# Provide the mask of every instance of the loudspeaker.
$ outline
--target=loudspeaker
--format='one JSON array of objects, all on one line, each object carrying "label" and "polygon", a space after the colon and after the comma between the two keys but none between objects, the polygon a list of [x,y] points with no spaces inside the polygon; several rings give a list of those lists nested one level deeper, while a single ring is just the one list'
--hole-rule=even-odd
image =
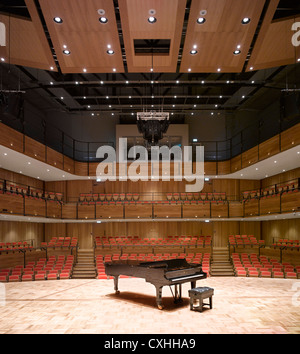
[{"label": "loudspeaker", "polygon": [[285,92],[282,94],[281,101],[281,108],[282,118],[285,120],[289,120],[294,118],[298,116],[300,117],[300,93],[298,92]]},{"label": "loudspeaker", "polygon": [[24,99],[21,93],[11,93],[7,94],[1,93],[0,98],[0,109],[1,115],[3,115],[9,118],[17,119],[21,118],[21,113],[23,109],[24,101]]}]

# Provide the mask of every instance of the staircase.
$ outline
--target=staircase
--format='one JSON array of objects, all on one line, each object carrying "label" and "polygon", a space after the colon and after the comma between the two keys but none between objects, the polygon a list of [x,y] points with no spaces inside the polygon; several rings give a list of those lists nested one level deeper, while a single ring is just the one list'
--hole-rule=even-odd
[{"label": "staircase", "polygon": [[75,279],[87,279],[96,278],[95,260],[94,255],[94,250],[92,249],[79,249],[78,251],[77,258],[77,262],[74,267],[73,270],[72,278]]},{"label": "staircase", "polygon": [[234,272],[233,267],[230,261],[229,260],[228,249],[226,248],[213,248],[213,252],[212,261],[210,266],[210,270],[211,276],[234,276]]}]

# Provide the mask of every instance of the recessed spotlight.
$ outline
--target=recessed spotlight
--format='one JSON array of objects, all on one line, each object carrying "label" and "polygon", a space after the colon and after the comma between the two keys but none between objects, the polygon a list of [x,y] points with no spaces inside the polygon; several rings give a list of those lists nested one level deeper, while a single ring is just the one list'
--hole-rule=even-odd
[{"label": "recessed spotlight", "polygon": [[150,16],[148,19],[148,22],[152,24],[156,22],[157,20],[154,16]]},{"label": "recessed spotlight", "polygon": [[70,51],[66,49],[67,50],[63,50],[63,52],[65,55],[69,55],[72,53]]},{"label": "recessed spotlight", "polygon": [[108,21],[109,20],[105,17],[103,16],[99,18],[99,22],[103,24],[106,24]]},{"label": "recessed spotlight", "polygon": [[180,81],[178,80],[176,80],[176,84],[179,84]]},{"label": "recessed spotlight", "polygon": [[53,65],[52,67],[51,65],[50,70],[52,70],[53,72],[54,68]]},{"label": "recessed spotlight", "polygon": [[126,84],[129,84],[129,81],[126,81]]},{"label": "recessed spotlight", "polygon": [[86,68],[85,68],[83,68],[83,72],[85,72],[86,74],[87,70]]},{"label": "recessed spotlight", "polygon": [[220,72],[221,70],[221,68],[218,68],[217,71]]},{"label": "recessed spotlight", "polygon": [[254,69],[251,65],[250,70],[252,71]]},{"label": "recessed spotlight", "polygon": [[233,53],[234,55],[238,55],[242,52],[241,51],[237,49],[237,51],[236,49]]},{"label": "recessed spotlight", "polygon": [[4,153],[4,156],[7,156],[7,153]]},{"label": "recessed spotlight", "polygon": [[251,19],[247,17],[246,17],[242,19],[242,24],[245,24],[243,25],[250,23]]},{"label": "recessed spotlight", "polygon": [[188,72],[191,72],[191,68],[188,68]]},{"label": "recessed spotlight", "polygon": [[106,99],[109,99],[109,96],[106,96]]},{"label": "recessed spotlight", "polygon": [[116,68],[113,68],[113,72],[116,72]]},{"label": "recessed spotlight", "polygon": [[202,17],[200,17],[197,19],[197,23],[200,24],[204,24],[206,21],[206,19]]},{"label": "recessed spotlight", "polygon": [[53,21],[59,24],[63,23],[63,22],[62,18],[58,17],[56,17],[52,20],[55,20]]},{"label": "recessed spotlight", "polygon": [[191,56],[192,55],[195,55],[199,52],[195,49],[194,49],[190,51]]},{"label": "recessed spotlight", "polygon": [[1,60],[3,62],[6,60],[2,57]]},{"label": "recessed spotlight", "polygon": [[276,164],[277,162],[275,159],[274,163]]},{"label": "recessed spotlight", "polygon": [[193,139],[193,142],[198,142],[198,139]]},{"label": "recessed spotlight", "polygon": [[115,53],[112,49],[108,49],[110,50],[107,50],[107,54],[112,55]]}]

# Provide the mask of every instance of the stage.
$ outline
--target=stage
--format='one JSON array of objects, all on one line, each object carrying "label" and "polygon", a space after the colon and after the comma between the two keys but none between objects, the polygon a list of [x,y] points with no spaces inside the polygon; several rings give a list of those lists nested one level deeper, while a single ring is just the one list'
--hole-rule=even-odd
[{"label": "stage", "polygon": [[128,278],[119,280],[119,296],[114,293],[113,280],[69,280],[34,282],[10,283],[1,284],[3,293],[3,284],[6,296],[0,298],[0,334],[162,334],[300,334],[300,280],[223,277],[215,277],[196,282],[198,287],[206,286],[214,288],[213,309],[205,308],[202,313],[190,311],[188,293],[189,283],[183,284],[183,303],[175,305],[169,287],[163,287],[163,298],[164,310],[157,310],[155,296],[155,287],[142,279]]}]

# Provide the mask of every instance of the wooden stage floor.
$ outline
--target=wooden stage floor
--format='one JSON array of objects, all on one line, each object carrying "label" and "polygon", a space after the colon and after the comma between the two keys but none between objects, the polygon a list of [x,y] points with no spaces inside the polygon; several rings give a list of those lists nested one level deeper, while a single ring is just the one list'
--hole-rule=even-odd
[{"label": "wooden stage floor", "polygon": [[6,297],[0,299],[0,334],[39,334],[43,333],[48,334],[168,334],[273,334],[300,333],[300,280],[222,277],[215,277],[196,282],[198,286],[208,286],[214,288],[213,307],[211,311],[208,306],[202,313],[190,311],[188,295],[189,283],[183,285],[183,303],[179,305],[174,304],[169,287],[163,287],[163,302],[166,308],[162,311],[157,309],[155,299],[155,287],[141,279],[131,278],[119,280],[120,295],[115,295],[113,289],[113,280],[75,280],[11,283],[0,285],[0,294],[5,293]]}]

